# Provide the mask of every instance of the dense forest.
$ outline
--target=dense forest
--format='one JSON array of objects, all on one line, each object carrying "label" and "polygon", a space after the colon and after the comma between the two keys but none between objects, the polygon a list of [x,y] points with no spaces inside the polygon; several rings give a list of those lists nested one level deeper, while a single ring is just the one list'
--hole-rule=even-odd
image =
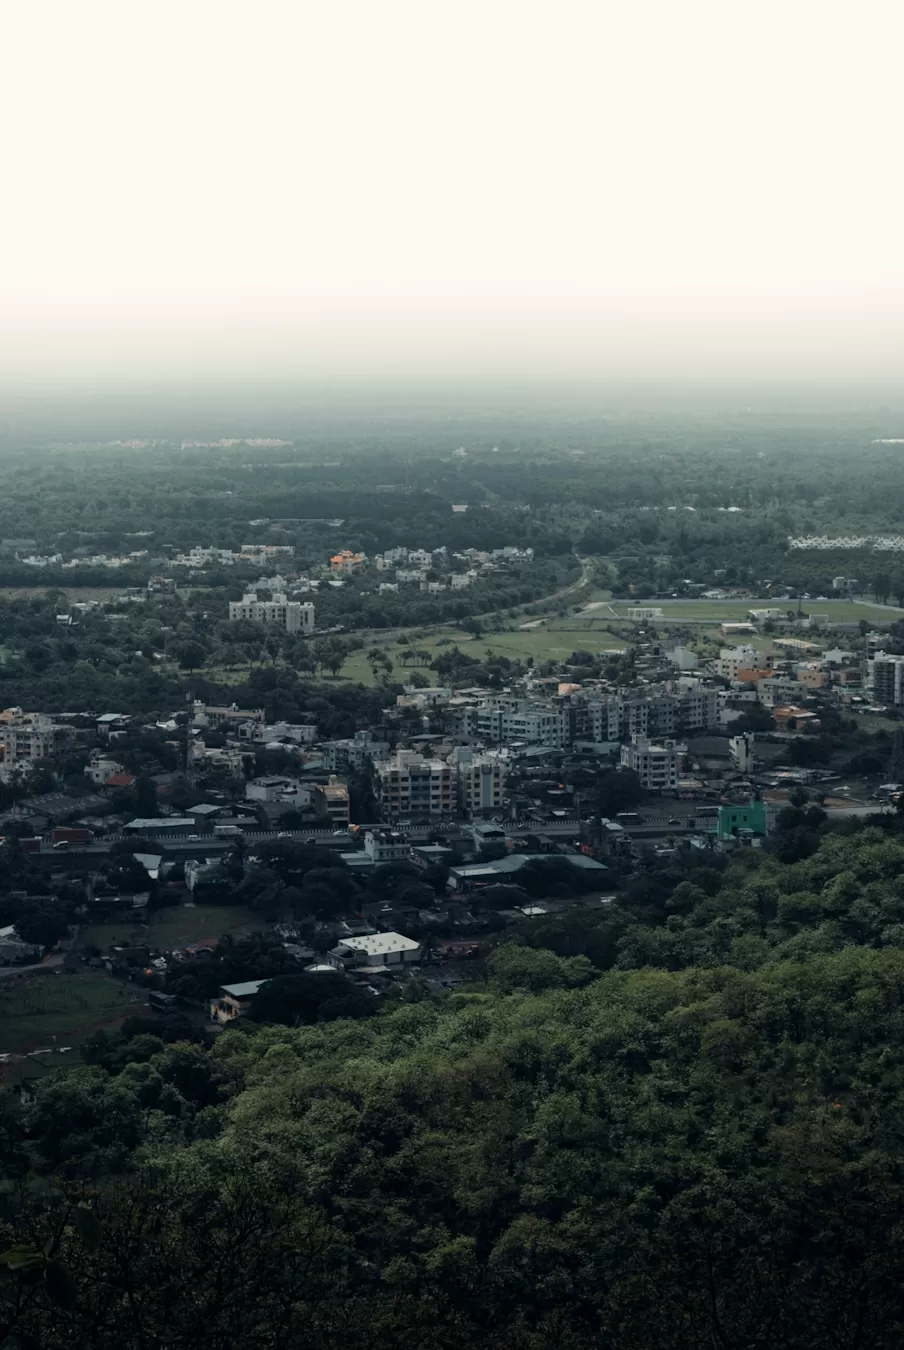
[{"label": "dense forest", "polygon": [[657,876],[613,945],[604,931],[591,955],[569,956],[563,932],[498,947],[483,983],[442,999],[417,992],[381,1013],[293,1027],[249,1023],[222,1035],[211,1050],[191,1041],[165,1043],[135,1019],[90,1067],[44,1079],[24,1098],[6,1089],[1,1109],[6,1282],[0,1286],[10,1345],[121,1347],[331,1346],[670,1347],[889,1347],[900,1344],[904,1323],[901,1147],[904,978],[904,842],[894,822],[887,828],[816,834],[795,861],[744,849],[724,871],[701,866]]}]

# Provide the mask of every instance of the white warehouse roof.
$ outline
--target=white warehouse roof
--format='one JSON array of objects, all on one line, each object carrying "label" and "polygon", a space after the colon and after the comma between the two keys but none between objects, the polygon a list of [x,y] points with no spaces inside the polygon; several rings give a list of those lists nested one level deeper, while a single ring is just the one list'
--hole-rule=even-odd
[{"label": "white warehouse roof", "polygon": [[375,955],[398,951],[412,951],[420,948],[420,943],[395,932],[389,932],[356,937],[342,938],[338,941],[340,946],[347,949],[361,951],[369,955]]}]

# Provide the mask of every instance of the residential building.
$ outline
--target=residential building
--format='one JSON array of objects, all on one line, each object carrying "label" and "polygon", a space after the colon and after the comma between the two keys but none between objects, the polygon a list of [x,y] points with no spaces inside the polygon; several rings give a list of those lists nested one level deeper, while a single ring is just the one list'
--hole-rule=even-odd
[{"label": "residential building", "polygon": [[867,664],[867,687],[871,690],[874,703],[886,706],[895,706],[904,704],[904,656],[888,655],[880,650]]},{"label": "residential building", "polygon": [[330,558],[330,571],[335,575],[349,575],[359,570],[365,566],[367,559],[366,554],[353,552],[349,550],[342,550]]},{"label": "residential building", "polygon": [[200,728],[209,727],[213,729],[220,729],[227,733],[236,731],[245,724],[263,725],[265,718],[264,709],[242,709],[235,703],[229,706],[204,705],[200,700],[195,700],[192,705],[191,725]]},{"label": "residential building", "polygon": [[318,815],[328,817],[336,827],[347,826],[350,820],[348,787],[338,779],[335,774],[331,774],[328,783],[315,785],[312,790],[312,803]]},{"label": "residential building", "polygon": [[221,986],[219,996],[210,1002],[210,1018],[222,1025],[227,1025],[247,1012],[255,996],[268,981],[264,979]]},{"label": "residential building", "polygon": [[84,771],[86,776],[95,784],[101,786],[106,785],[111,778],[124,772],[124,765],[120,762],[96,752],[91,755],[91,759]]},{"label": "residential building", "polygon": [[389,932],[342,938],[329,954],[330,964],[339,969],[359,967],[402,967],[418,961],[421,955],[421,947],[419,943],[396,932]]},{"label": "residential building", "polygon": [[250,801],[273,802],[289,802],[300,807],[307,807],[311,804],[312,790],[310,785],[301,783],[298,779],[282,776],[259,777],[245,784],[245,798]]},{"label": "residential building", "polygon": [[389,757],[375,762],[375,788],[385,817],[392,819],[410,815],[419,816],[441,816],[451,813],[455,800],[454,774],[451,765],[441,760],[427,758],[414,751],[400,750]]},{"label": "residential building", "polygon": [[244,594],[242,600],[229,602],[229,621],[248,620],[261,623],[278,625],[291,634],[311,634],[315,625],[315,608],[312,602],[290,601],[284,593],[275,593],[270,600],[260,600],[254,592]]},{"label": "residential building", "polygon": [[644,790],[656,792],[677,790],[679,754],[674,742],[667,740],[661,743],[655,743],[645,738],[638,738],[621,747],[620,760],[622,767],[635,771]]},{"label": "residential building", "polygon": [[372,761],[386,758],[390,751],[390,745],[388,741],[377,740],[370,730],[358,730],[352,738],[324,742],[320,748],[323,756],[324,767],[329,771],[344,771],[359,770],[365,767]]},{"label": "residential building", "polygon": [[538,702],[512,696],[482,701],[461,711],[460,726],[462,734],[497,744],[507,744],[513,741],[523,741],[535,745],[565,748],[571,740],[571,719],[567,706],[554,702]]},{"label": "residential building", "polygon": [[317,724],[293,724],[283,721],[256,727],[254,739],[264,743],[271,742],[292,742],[300,746],[308,746],[313,744],[317,735]]},{"label": "residential building", "polygon": [[0,711],[0,774],[5,777],[17,767],[28,767],[37,760],[50,759],[64,750],[72,743],[73,735],[71,728],[54,722],[50,716],[40,713],[25,713],[21,708],[13,707]]},{"label": "residential building", "polygon": [[504,762],[498,754],[478,754],[468,747],[459,747],[454,751],[450,761],[454,766],[456,774],[458,803],[461,809],[469,814],[479,814],[489,812],[498,812],[502,807],[506,773]]},{"label": "residential building", "polygon": [[375,865],[396,861],[409,860],[411,851],[409,843],[401,835],[388,830],[366,831],[364,842],[364,851]]},{"label": "residential building", "polygon": [[748,732],[729,738],[729,754],[732,764],[738,772],[746,775],[752,771],[754,764],[754,732]]},{"label": "residential building", "polygon": [[748,645],[738,646],[724,647],[720,650],[720,654],[717,665],[717,673],[724,678],[735,680],[739,670],[751,670],[762,669],[770,663],[755,647]]},{"label": "residential building", "polygon": [[24,963],[31,961],[39,961],[43,953],[41,945],[24,941],[17,933],[14,925],[0,927],[0,965]]}]

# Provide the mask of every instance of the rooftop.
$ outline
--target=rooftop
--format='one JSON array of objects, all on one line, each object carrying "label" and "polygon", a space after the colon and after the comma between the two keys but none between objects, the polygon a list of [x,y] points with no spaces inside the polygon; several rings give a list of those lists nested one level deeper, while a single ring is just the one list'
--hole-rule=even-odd
[{"label": "rooftop", "polygon": [[342,947],[361,951],[369,955],[398,951],[413,951],[420,947],[420,943],[395,932],[390,932],[354,937],[344,937],[339,941]]},{"label": "rooftop", "polygon": [[269,981],[262,979],[221,986],[221,992],[234,998],[241,999],[251,997],[257,993],[263,985]]}]

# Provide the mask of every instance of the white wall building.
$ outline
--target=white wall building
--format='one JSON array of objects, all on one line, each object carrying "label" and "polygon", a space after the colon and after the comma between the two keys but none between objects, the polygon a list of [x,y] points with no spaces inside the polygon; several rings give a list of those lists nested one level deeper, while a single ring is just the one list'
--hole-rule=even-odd
[{"label": "white wall building", "polygon": [[754,768],[754,732],[746,732],[729,738],[729,753],[732,764],[741,774],[748,775]]},{"label": "white wall building", "polygon": [[503,804],[505,779],[505,764],[497,754],[479,754],[467,747],[458,747],[449,761],[455,766],[459,807],[470,815],[500,810]]},{"label": "white wall building", "polygon": [[229,620],[234,621],[243,619],[255,622],[280,625],[290,634],[302,633],[306,635],[312,633],[315,625],[315,610],[312,602],[289,601],[285,594],[275,593],[270,601],[259,600],[256,594],[252,592],[244,595],[242,600],[229,602]]},{"label": "white wall building", "polygon": [[421,948],[419,943],[398,933],[390,932],[357,937],[342,938],[330,954],[331,963],[342,969],[348,964],[362,966],[402,966],[420,960]]},{"label": "white wall building", "polygon": [[768,668],[756,647],[745,645],[740,645],[721,648],[717,668],[719,676],[733,680],[737,678],[738,669],[746,669],[755,670]]},{"label": "white wall building", "polygon": [[642,737],[622,746],[620,757],[621,765],[634,771],[638,776],[642,787],[648,791],[677,790],[678,774],[678,751],[673,741],[654,743]]}]

